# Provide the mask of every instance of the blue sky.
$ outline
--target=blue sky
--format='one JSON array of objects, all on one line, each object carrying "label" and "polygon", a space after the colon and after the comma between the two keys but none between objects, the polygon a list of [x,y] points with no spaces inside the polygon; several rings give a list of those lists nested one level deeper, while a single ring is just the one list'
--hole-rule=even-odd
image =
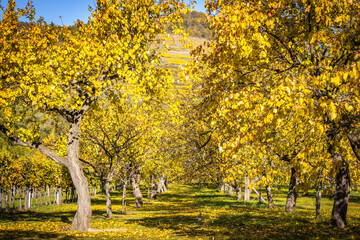
[{"label": "blue sky", "polygon": [[[89,15],[88,6],[94,7],[96,0],[33,0],[34,5],[36,10],[36,16],[38,17],[43,16],[47,22],[53,22],[58,25],[62,25],[62,22],[65,25],[72,25],[78,18],[86,23]],[[205,0],[196,0],[197,3],[195,7],[195,11],[205,11],[204,6]],[[16,0],[18,7],[23,7],[27,4],[28,0]],[[0,0],[2,6],[5,7],[7,2],[8,1]],[[191,2],[191,0],[184,0],[185,4]],[[60,16],[62,17],[62,21],[59,17]]]}]

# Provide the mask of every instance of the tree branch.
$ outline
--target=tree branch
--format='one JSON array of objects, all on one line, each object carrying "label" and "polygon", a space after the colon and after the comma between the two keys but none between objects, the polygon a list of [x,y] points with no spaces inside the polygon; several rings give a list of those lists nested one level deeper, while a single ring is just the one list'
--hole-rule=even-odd
[{"label": "tree branch", "polygon": [[45,146],[40,142],[25,142],[12,134],[9,134],[9,130],[2,124],[0,124],[0,132],[1,132],[15,145],[17,145],[31,148],[36,149],[57,163],[63,166],[67,167],[67,159],[58,155],[54,152]]}]

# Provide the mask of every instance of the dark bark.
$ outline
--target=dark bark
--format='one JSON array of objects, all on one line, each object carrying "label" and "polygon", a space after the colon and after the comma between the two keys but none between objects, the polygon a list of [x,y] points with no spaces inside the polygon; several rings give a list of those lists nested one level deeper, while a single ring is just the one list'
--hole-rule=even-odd
[{"label": "dark bark", "polygon": [[135,207],[138,208],[143,206],[143,196],[140,189],[140,183],[141,171],[141,167],[137,166],[138,167],[135,167],[131,177],[132,178],[132,182],[133,192],[135,200]]},{"label": "dark bark", "polygon": [[111,202],[110,189],[110,182],[108,181],[106,181],[104,185],[105,185],[106,204],[106,210],[107,216],[108,218],[112,218],[113,217],[112,210]]},{"label": "dark bark", "polygon": [[296,202],[298,195],[295,189],[295,186],[298,185],[299,182],[296,175],[296,170],[293,166],[291,169],[291,174],[289,188],[286,204],[285,211],[287,212],[291,212],[295,211],[296,206]]},{"label": "dark bark", "polygon": [[358,161],[360,161],[360,141],[359,132],[352,131],[348,133],[348,139],[352,148],[354,154]]},{"label": "dark bark", "polygon": [[266,188],[267,197],[268,203],[268,208],[270,209],[274,208],[274,205],[273,198],[270,186],[271,185],[267,185]]},{"label": "dark bark", "polygon": [[126,181],[123,185],[123,191],[122,206],[122,213],[125,214],[126,214]]},{"label": "dark bark", "polygon": [[3,209],[2,204],[3,206],[3,189],[1,189],[0,192],[0,211],[1,213]]},{"label": "dark bark", "polygon": [[336,189],[334,197],[334,203],[332,213],[331,224],[336,227],[345,228],[346,224],[347,209],[350,196],[350,174],[348,166],[345,161],[338,152],[334,157],[335,162],[335,166],[337,166],[336,183]]}]

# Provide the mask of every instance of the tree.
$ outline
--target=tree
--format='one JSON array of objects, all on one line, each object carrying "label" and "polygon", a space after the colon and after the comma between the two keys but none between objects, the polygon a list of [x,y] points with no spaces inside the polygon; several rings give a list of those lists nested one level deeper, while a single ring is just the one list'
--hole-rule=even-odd
[{"label": "tree", "polygon": [[[352,1],[294,1],[287,0],[275,2],[271,1],[224,1],[210,0],[207,5],[210,21],[210,27],[214,32],[215,40],[195,50],[195,66],[189,74],[196,73],[203,83],[202,94],[205,100],[204,104],[212,113],[214,124],[219,124],[228,133],[227,140],[222,147],[229,157],[238,154],[244,146],[262,143],[270,149],[271,155],[282,159],[286,158],[296,174],[302,180],[306,178],[306,172],[318,172],[320,167],[330,167],[329,161],[334,163],[337,182],[332,218],[332,224],[343,228],[346,223],[346,212],[350,191],[350,182],[349,167],[357,153],[357,144],[351,142],[352,134],[359,125],[359,77],[358,71],[359,61],[359,3]],[[312,182],[318,174],[312,174]],[[352,148],[352,154],[345,154]],[[256,148],[252,148],[257,157]]]},{"label": "tree", "polygon": [[98,178],[102,185],[106,194],[106,199],[107,213],[108,217],[112,217],[110,193],[110,184],[115,176],[123,178],[122,184],[126,184],[130,178],[137,178],[132,180],[136,202],[135,207],[142,207],[142,195],[139,188],[140,174],[139,169],[143,164],[144,158],[153,134],[151,130],[152,119],[146,111],[146,106],[127,103],[122,106],[118,106],[110,104],[91,111],[88,117],[84,121],[83,141],[82,142],[83,148],[81,161],[90,167],[92,171],[88,172]]},{"label": "tree", "polygon": [[[87,25],[80,21],[76,22],[76,31],[71,31],[65,27],[59,27],[41,20],[34,22],[34,9],[30,3],[23,9],[16,9],[15,0],[10,0],[0,23],[1,34],[0,71],[1,87],[0,92],[1,116],[0,129],[14,144],[37,149],[59,164],[67,167],[78,194],[78,208],[72,224],[71,230],[87,231],[90,227],[91,207],[88,182],[84,174],[79,160],[80,126],[84,116],[101,94],[111,95],[114,90],[131,94],[156,97],[164,94],[163,90],[168,86],[170,78],[166,71],[158,68],[158,55],[150,50],[150,45],[159,40],[158,35],[164,31],[162,27],[163,23],[176,23],[180,21],[180,12],[187,6],[178,0],[168,1],[135,1],[131,0],[121,1],[98,0]],[[39,133],[45,122],[50,119],[55,121],[66,121],[68,126],[67,133],[68,141],[66,155],[62,156],[42,143],[44,137]],[[18,28],[19,16],[28,16],[30,25],[28,30]],[[21,124],[27,116],[32,118],[32,124],[26,127]]]}]

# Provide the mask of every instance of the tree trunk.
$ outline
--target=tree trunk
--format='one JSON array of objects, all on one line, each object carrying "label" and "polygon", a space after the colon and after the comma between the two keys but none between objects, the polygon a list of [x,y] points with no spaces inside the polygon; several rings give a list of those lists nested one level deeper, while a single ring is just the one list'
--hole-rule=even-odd
[{"label": "tree trunk", "polygon": [[158,191],[157,193],[157,190],[158,188],[156,182],[154,180],[155,177],[152,173],[151,178],[151,190],[150,199],[156,199]]},{"label": "tree trunk", "polygon": [[234,193],[234,188],[232,184],[228,184],[228,191],[227,191],[229,196],[232,196]]},{"label": "tree trunk", "polygon": [[81,118],[79,119],[75,119],[70,125],[68,142],[67,151],[67,167],[69,171],[72,181],[76,189],[78,195],[77,200],[78,207],[70,229],[71,231],[75,230],[80,231],[87,231],[90,227],[90,221],[92,213],[91,208],[91,202],[88,182],[85,176],[79,160],[79,152],[80,132],[80,128]]},{"label": "tree trunk", "polygon": [[242,199],[242,193],[241,188],[239,183],[237,183],[235,188],[236,192],[237,199],[240,200]]},{"label": "tree trunk", "polygon": [[220,186],[220,190],[221,192],[225,192],[225,184],[223,180]]},{"label": "tree trunk", "polygon": [[20,212],[22,209],[22,194],[23,190],[21,186],[19,189],[19,208],[18,208]]},{"label": "tree trunk", "polygon": [[296,170],[293,166],[291,169],[291,174],[289,188],[285,210],[287,212],[291,212],[295,211],[297,195],[297,193],[294,188],[295,188],[296,185],[298,185],[298,180],[296,176]]},{"label": "tree trunk", "polygon": [[53,188],[52,187],[48,187],[48,191],[47,195],[48,193],[49,205],[52,205],[52,199],[51,201],[52,192]]},{"label": "tree trunk", "polygon": [[33,202],[34,204],[32,205],[36,206],[38,202],[37,201],[37,188],[34,188],[32,198],[33,198]]},{"label": "tree trunk", "polygon": [[122,206],[122,213],[125,214],[126,214],[126,183],[127,182],[123,183],[123,191]]},{"label": "tree trunk", "polygon": [[0,211],[1,213],[3,209],[2,204],[3,206],[3,189],[1,189],[0,192]]},{"label": "tree trunk", "polygon": [[74,202],[75,196],[75,190],[73,186],[71,188],[71,202]]},{"label": "tree trunk", "polygon": [[266,188],[267,197],[268,201],[268,208],[270,209],[274,208],[273,198],[271,190],[270,185],[267,185]]},{"label": "tree trunk", "polygon": [[321,168],[320,169],[318,176],[317,186],[316,195],[316,217],[314,218],[318,219],[320,217],[320,213],[321,201],[322,189],[323,183],[321,179],[322,179],[322,175],[323,175]]},{"label": "tree trunk", "polygon": [[106,181],[105,186],[106,202],[106,210],[107,216],[108,218],[112,218],[113,217],[111,204],[110,189],[110,182],[108,181]]},{"label": "tree trunk", "polygon": [[248,177],[245,177],[245,182],[244,197],[244,201],[249,201],[250,199],[250,192],[251,190],[249,188],[249,184],[250,182]]},{"label": "tree trunk", "polygon": [[28,200],[29,190],[27,186],[26,186],[24,190],[24,209],[27,210],[28,208]]},{"label": "tree trunk", "polygon": [[317,186],[316,197],[316,218],[317,220],[320,216],[321,199],[322,191],[322,181],[320,181],[318,187]]},{"label": "tree trunk", "polygon": [[12,209],[15,213],[15,207],[16,193],[16,188],[17,187],[13,186],[12,193],[12,203],[13,207],[12,205]]},{"label": "tree trunk", "polygon": [[6,190],[5,195],[5,208],[6,212],[12,211],[11,210],[9,203],[10,193],[11,195],[10,190],[8,193]]},{"label": "tree trunk", "polygon": [[263,199],[262,195],[261,186],[259,186],[259,189],[258,194],[259,192],[258,197],[258,201],[260,204]]},{"label": "tree trunk", "polygon": [[60,204],[63,204],[63,190],[61,186],[60,186],[59,190],[59,194],[60,200],[59,198]]},{"label": "tree trunk", "polygon": [[57,188],[58,187],[53,187],[53,205],[58,205],[58,198],[57,191],[58,193]]},{"label": "tree trunk", "polygon": [[65,191],[65,198],[64,202],[67,203],[68,201],[68,188],[66,188]]},{"label": "tree trunk", "polygon": [[229,191],[229,185],[226,181],[224,184],[224,193],[228,193]]},{"label": "tree trunk", "polygon": [[164,180],[165,192],[167,192],[168,188],[168,180],[167,176],[164,176]]},{"label": "tree trunk", "polygon": [[261,192],[260,190],[259,192],[253,187],[252,186],[252,190],[257,194],[259,198],[259,202],[261,202],[261,201],[265,203],[266,203],[265,199],[262,197]]},{"label": "tree trunk", "polygon": [[136,208],[144,206],[143,205],[143,196],[140,189],[140,181],[141,167],[137,167],[139,166],[135,167],[134,171],[132,175],[132,182],[133,192],[135,199],[135,206]]},{"label": "tree trunk", "polygon": [[160,193],[166,192],[167,190],[165,183],[166,181],[164,176],[161,176],[158,180],[158,187],[157,192]]},{"label": "tree trunk", "polygon": [[45,206],[47,206],[48,205],[47,200],[47,185],[45,185],[44,191],[44,195],[43,195]]},{"label": "tree trunk", "polygon": [[39,195],[40,206],[43,206],[43,199],[42,188],[39,188],[39,193],[38,197]]},{"label": "tree trunk", "polygon": [[32,190],[31,186],[29,186],[29,193],[28,198],[29,196],[28,201],[28,208],[31,208],[32,206],[32,202],[33,192],[33,188]]},{"label": "tree trunk", "polygon": [[53,205],[54,204],[54,200],[52,200],[53,194],[53,188],[51,185],[48,190],[48,193],[49,205]]},{"label": "tree trunk", "polygon": [[348,166],[346,162],[338,152],[334,157],[335,161],[335,166],[338,166],[336,177],[336,189],[334,197],[334,201],[332,213],[331,224],[337,227],[344,228],[346,225],[346,221],[347,209],[350,196],[350,174]]}]

